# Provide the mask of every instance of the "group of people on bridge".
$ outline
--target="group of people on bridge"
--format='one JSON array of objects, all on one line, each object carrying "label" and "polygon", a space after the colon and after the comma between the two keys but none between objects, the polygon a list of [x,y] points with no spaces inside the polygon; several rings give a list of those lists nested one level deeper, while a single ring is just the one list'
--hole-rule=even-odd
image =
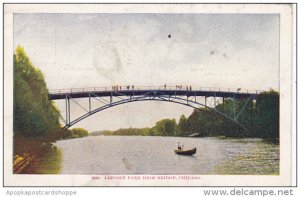
[{"label": "group of people on bridge", "polygon": [[[113,87],[112,85],[112,90],[115,91],[121,91],[123,87],[123,90],[134,90],[135,86],[133,85],[129,86],[131,85],[124,86],[114,85]],[[190,91],[192,90],[192,86],[186,86],[180,85],[176,85],[175,88],[177,90],[190,90]],[[166,90],[168,87],[165,83],[163,86],[159,86]]]},{"label": "group of people on bridge", "polygon": [[192,86],[188,86],[176,85],[175,88],[181,90],[185,88],[187,90],[192,90]]},{"label": "group of people on bridge", "polygon": [[[115,85],[117,86],[112,86],[112,90],[115,91],[117,91],[122,90],[122,86],[121,86]],[[127,90],[131,90],[129,89],[134,90],[134,85],[130,86],[129,85],[127,86],[123,86],[123,89]]]},{"label": "group of people on bridge", "polygon": [[[186,86],[180,85],[176,85],[175,88],[177,90],[181,90],[185,89],[188,90],[192,90],[192,86]],[[164,85],[164,89],[167,89],[167,85],[165,83]]]}]

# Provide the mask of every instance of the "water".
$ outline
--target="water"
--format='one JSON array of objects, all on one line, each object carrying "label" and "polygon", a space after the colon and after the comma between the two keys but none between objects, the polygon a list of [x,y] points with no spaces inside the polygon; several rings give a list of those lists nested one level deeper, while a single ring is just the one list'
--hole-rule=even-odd
[{"label": "water", "polygon": [[[247,174],[252,175],[279,174],[279,145],[266,142],[261,139],[256,138],[232,139],[223,139],[210,137],[206,138],[157,137],[147,136],[94,136],[90,137],[59,141],[55,144],[62,150],[63,158],[61,173],[64,174],[203,174]],[[197,147],[197,153],[193,156],[184,156],[176,155],[174,152],[178,142],[184,143],[184,149]]]}]

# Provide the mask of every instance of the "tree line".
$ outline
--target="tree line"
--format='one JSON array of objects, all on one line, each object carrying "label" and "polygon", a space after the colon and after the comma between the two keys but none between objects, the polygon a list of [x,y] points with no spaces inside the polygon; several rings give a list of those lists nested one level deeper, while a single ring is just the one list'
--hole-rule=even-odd
[{"label": "tree line", "polygon": [[[178,126],[179,127],[179,131],[178,135],[185,136],[195,133],[199,136],[214,136],[237,137],[256,137],[272,139],[279,139],[279,93],[273,90],[260,93],[255,100],[249,100],[245,99],[241,100],[226,99],[223,103],[217,105],[215,109],[205,108],[201,108],[193,111],[193,113],[187,118],[181,116]],[[222,113],[230,115],[232,117],[236,114],[236,120],[233,122],[233,118],[228,118],[216,112],[216,110]],[[242,112],[238,114],[241,110]]]}]

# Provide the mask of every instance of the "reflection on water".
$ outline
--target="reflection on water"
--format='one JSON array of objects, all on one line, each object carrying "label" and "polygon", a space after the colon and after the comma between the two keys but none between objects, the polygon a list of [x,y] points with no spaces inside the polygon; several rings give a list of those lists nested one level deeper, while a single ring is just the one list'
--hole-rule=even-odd
[{"label": "reflection on water", "polygon": [[[62,149],[63,155],[62,169],[60,173],[67,174],[164,174],[262,174],[279,174],[279,145],[266,142],[260,139],[253,138],[237,139],[201,138],[160,137],[124,136],[98,136],[77,139],[65,140],[57,142],[56,145]],[[173,152],[178,142],[183,143],[185,149],[197,147],[197,153],[193,156],[183,156],[177,155]]]}]

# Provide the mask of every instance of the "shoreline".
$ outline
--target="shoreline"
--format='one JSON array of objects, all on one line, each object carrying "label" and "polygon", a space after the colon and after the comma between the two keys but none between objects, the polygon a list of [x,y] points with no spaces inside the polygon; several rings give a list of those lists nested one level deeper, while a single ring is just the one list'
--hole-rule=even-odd
[{"label": "shoreline", "polygon": [[34,138],[18,137],[14,139],[14,148],[13,169],[13,173],[16,174],[57,174],[60,172],[62,155],[62,151],[52,143],[47,142],[43,142],[40,138]]}]

